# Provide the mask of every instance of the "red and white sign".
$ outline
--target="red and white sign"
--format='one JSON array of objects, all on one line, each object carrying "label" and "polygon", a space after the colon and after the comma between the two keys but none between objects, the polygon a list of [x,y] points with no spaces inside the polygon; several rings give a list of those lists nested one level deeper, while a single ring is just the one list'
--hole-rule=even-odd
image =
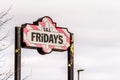
[{"label": "red and white sign", "polygon": [[61,51],[67,50],[70,45],[70,34],[67,29],[68,28],[64,28],[58,27],[56,26],[56,22],[55,24],[50,17],[45,16],[45,17],[42,18],[32,24],[28,24],[24,25],[23,30],[23,42],[25,43],[26,47],[42,48],[42,49],[45,53],[49,53],[53,50],[63,50]]}]

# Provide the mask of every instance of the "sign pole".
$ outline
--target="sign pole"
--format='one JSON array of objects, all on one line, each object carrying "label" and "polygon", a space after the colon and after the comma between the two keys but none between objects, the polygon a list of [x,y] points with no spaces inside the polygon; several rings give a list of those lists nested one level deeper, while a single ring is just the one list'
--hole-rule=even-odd
[{"label": "sign pole", "polygon": [[14,74],[15,72],[14,79],[17,80],[21,80],[21,36],[20,38],[21,34],[21,27],[15,27],[15,67]]},{"label": "sign pole", "polygon": [[70,37],[70,47],[68,49],[68,80],[74,80],[74,39],[73,38],[74,36],[71,32]]}]

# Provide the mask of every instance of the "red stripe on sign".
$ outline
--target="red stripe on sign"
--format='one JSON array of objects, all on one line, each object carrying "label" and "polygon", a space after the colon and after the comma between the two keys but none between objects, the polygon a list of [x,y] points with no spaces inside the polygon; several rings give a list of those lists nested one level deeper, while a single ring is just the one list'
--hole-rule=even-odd
[{"label": "red stripe on sign", "polygon": [[24,39],[23,41],[25,42],[26,46],[30,46],[28,42]]},{"label": "red stripe on sign", "polygon": [[56,29],[61,33],[62,33],[66,36],[67,40],[67,41],[70,45],[70,38],[69,37],[62,29],[58,28]]},{"label": "red stripe on sign", "polygon": [[26,34],[27,34],[28,30],[27,28],[24,28],[23,32]]},{"label": "red stripe on sign", "polygon": [[47,18],[48,21],[55,27],[56,27],[56,24],[54,23],[53,22],[50,18]]},{"label": "red stripe on sign", "polygon": [[32,25],[30,25],[31,28],[35,30],[39,30],[38,26]]},{"label": "red stripe on sign", "polygon": [[52,45],[49,46],[50,49],[54,49],[56,47]]},{"label": "red stripe on sign", "polygon": [[65,50],[67,50],[67,47],[65,46],[60,47]]},{"label": "red stripe on sign", "polygon": [[35,44],[36,46],[41,48],[43,46],[40,44]]},{"label": "red stripe on sign", "polygon": [[41,21],[43,22],[39,22],[42,27],[45,27],[45,22]]}]

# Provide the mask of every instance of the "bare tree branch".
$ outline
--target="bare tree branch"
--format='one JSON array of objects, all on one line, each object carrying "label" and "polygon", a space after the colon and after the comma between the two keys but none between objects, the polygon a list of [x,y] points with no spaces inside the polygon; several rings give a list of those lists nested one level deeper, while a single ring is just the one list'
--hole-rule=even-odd
[{"label": "bare tree branch", "polygon": [[1,28],[4,24],[12,19],[12,17],[9,18],[5,20],[2,19],[5,17],[6,17],[6,14],[7,16],[10,11],[12,6],[12,4],[7,10],[0,13],[0,26]]},{"label": "bare tree branch", "polygon": [[8,19],[7,19],[4,21],[1,20],[0,27],[1,27],[6,23],[12,19],[12,17]]},{"label": "bare tree branch", "polygon": [[7,80],[11,77],[12,77],[14,73],[12,71],[12,69],[10,70],[6,73],[3,73],[4,77],[0,80]]},{"label": "bare tree branch", "polygon": [[[13,18],[13,16],[4,20],[3,18],[6,17],[11,9],[11,8],[10,6],[7,10],[0,13],[0,30],[4,28],[3,25],[4,25],[8,22]],[[9,30],[6,35],[5,33],[5,36],[0,37],[0,51],[4,50],[5,49],[11,45],[11,43],[8,44],[4,43],[5,44],[2,43],[4,39],[5,40],[8,36],[9,38],[8,33],[9,35]]]},{"label": "bare tree branch", "polygon": [[1,45],[0,43],[0,51],[1,51],[9,47],[13,42],[12,42],[8,44],[3,44]]},{"label": "bare tree branch", "polygon": [[28,80],[30,77],[32,73],[32,68],[30,66],[30,72],[23,78],[21,79],[24,80]]},{"label": "bare tree branch", "polygon": [[31,76],[32,72],[32,70],[27,76],[22,79],[22,80],[26,80]]},{"label": "bare tree branch", "polygon": [[8,31],[6,35],[1,38],[0,37],[0,41],[1,41],[7,37],[8,37],[9,31]]},{"label": "bare tree branch", "polygon": [[3,11],[0,17],[0,19],[1,19],[6,16],[11,9],[11,7],[9,7],[7,11]]}]

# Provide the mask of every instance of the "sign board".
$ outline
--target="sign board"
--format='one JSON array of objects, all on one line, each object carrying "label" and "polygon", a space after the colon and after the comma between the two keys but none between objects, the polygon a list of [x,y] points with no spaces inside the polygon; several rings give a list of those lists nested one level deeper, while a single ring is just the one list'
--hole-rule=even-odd
[{"label": "sign board", "polygon": [[68,28],[65,28],[57,27],[56,23],[54,22],[53,21],[50,17],[46,16],[44,17],[39,19],[35,22],[32,23],[34,24],[26,24],[22,25],[22,41],[21,39],[23,47],[34,48],[41,48],[45,53],[49,53],[53,50],[57,50],[64,51],[68,49],[69,46],[70,48],[70,32],[66,29]]}]

